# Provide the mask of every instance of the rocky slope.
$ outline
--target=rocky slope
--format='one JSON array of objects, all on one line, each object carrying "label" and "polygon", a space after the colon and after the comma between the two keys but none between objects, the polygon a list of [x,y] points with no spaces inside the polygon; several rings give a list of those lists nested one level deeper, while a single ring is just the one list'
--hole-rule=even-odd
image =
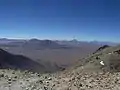
[{"label": "rocky slope", "polygon": [[[48,73],[44,74],[28,72],[29,71],[22,71],[16,70],[18,71],[3,69],[0,70],[0,90],[120,90],[120,74],[119,70],[120,64],[119,65],[120,57],[119,58],[120,50],[120,46],[116,46],[118,47],[108,47],[96,52],[97,53],[92,54],[85,58],[80,60],[72,67],[61,72],[51,73],[53,74]],[[101,62],[102,60],[104,64],[99,63]]]}]

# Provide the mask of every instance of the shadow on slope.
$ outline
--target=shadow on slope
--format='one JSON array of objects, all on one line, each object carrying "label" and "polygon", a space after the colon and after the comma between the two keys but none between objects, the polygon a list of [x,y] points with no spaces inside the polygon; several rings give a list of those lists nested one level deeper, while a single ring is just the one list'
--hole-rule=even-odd
[{"label": "shadow on slope", "polygon": [[8,52],[1,49],[0,50],[0,68],[6,68],[15,69],[28,70],[36,72],[47,72],[47,71],[44,65],[43,65],[28,58],[24,56],[20,55],[14,55],[10,53],[8,53]]}]

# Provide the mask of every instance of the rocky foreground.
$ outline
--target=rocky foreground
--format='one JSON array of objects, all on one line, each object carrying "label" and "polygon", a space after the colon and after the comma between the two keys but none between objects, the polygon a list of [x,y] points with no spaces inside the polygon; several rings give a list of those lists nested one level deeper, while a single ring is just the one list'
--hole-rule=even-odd
[{"label": "rocky foreground", "polygon": [[0,70],[0,90],[120,90],[120,73],[116,72],[117,73],[113,73],[105,72],[107,73],[101,72],[83,72],[82,71],[83,70],[76,70],[76,71],[60,73],[61,72],[54,74],[43,74],[31,73],[26,71],[26,72],[10,70]]}]

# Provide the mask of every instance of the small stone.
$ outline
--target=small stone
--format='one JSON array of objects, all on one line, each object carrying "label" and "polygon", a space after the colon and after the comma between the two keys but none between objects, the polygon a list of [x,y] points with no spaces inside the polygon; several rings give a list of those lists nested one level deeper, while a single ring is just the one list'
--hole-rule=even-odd
[{"label": "small stone", "polygon": [[74,80],[75,80],[75,76],[74,78],[71,79]]},{"label": "small stone", "polygon": [[113,53],[108,53],[110,55]]},{"label": "small stone", "polygon": [[80,80],[80,77],[77,77],[78,80]]},{"label": "small stone", "polygon": [[37,74],[38,77],[40,77],[40,74]]},{"label": "small stone", "polygon": [[118,80],[115,80],[115,84],[116,83],[120,80],[116,79]]},{"label": "small stone", "polygon": [[41,80],[38,81],[42,84],[44,82]]},{"label": "small stone", "polygon": [[80,82],[79,86],[82,87],[83,86]]},{"label": "small stone", "polygon": [[4,74],[1,74],[0,77],[4,77]]},{"label": "small stone", "polygon": [[76,84],[73,85],[76,86]]},{"label": "small stone", "polygon": [[46,81],[46,83],[49,83],[49,81]]},{"label": "small stone", "polygon": [[98,55],[96,58],[97,60],[101,58],[99,57]]},{"label": "small stone", "polygon": [[89,87],[87,84],[86,87]]},{"label": "small stone", "polygon": [[47,79],[47,76],[45,76],[45,79]]},{"label": "small stone", "polygon": [[120,80],[118,80],[117,83],[120,84]]},{"label": "small stone", "polygon": [[56,85],[54,84],[51,86],[54,87]]},{"label": "small stone", "polygon": [[11,84],[12,83],[11,80],[8,80],[8,84]]},{"label": "small stone", "polygon": [[16,81],[14,78],[12,81]]},{"label": "small stone", "polygon": [[24,83],[20,82],[21,85]]},{"label": "small stone", "polygon": [[27,88],[26,86],[26,90],[29,90],[28,86]]},{"label": "small stone", "polygon": [[10,79],[9,77],[8,81],[12,81],[11,77]]},{"label": "small stone", "polygon": [[98,80],[99,80],[99,78],[95,79]]},{"label": "small stone", "polygon": [[57,80],[57,84],[60,84],[59,80],[58,82]]},{"label": "small stone", "polygon": [[16,78],[17,78],[17,76],[13,77]]},{"label": "small stone", "polygon": [[12,72],[12,74],[15,74],[15,72]]},{"label": "small stone", "polygon": [[26,81],[29,82],[28,78]]},{"label": "small stone", "polygon": [[103,61],[100,61],[100,63],[103,67],[105,65]]},{"label": "small stone", "polygon": [[50,78],[49,76],[48,80],[52,80],[51,76]]},{"label": "small stone", "polygon": [[48,88],[44,86],[44,90],[48,90]]}]

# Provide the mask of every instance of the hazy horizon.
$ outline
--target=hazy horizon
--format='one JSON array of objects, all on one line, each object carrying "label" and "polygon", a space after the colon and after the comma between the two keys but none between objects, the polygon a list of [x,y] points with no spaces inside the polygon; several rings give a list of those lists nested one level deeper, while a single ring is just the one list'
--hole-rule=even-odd
[{"label": "hazy horizon", "polygon": [[88,42],[98,43],[96,42],[100,43],[98,42],[103,43],[113,43],[116,44],[114,43],[119,44],[120,42],[109,41],[105,41],[91,40],[92,41],[86,40],[79,40],[74,38],[72,39],[54,39],[44,38],[44,39],[32,37],[30,38],[25,39],[27,38],[10,38],[0,37],[0,39],[7,40],[28,40],[35,39],[42,40],[46,40],[59,41],[75,41],[82,42],[86,42],[90,43]]},{"label": "hazy horizon", "polygon": [[3,0],[5,1],[0,1],[0,37],[3,38],[9,38],[24,39],[37,38],[41,39],[62,40],[69,40],[76,39],[80,41],[99,41],[116,42],[120,42],[119,38],[120,36],[120,8],[120,1],[116,0],[65,0],[16,0],[18,1],[14,0],[8,1],[10,0]]}]

